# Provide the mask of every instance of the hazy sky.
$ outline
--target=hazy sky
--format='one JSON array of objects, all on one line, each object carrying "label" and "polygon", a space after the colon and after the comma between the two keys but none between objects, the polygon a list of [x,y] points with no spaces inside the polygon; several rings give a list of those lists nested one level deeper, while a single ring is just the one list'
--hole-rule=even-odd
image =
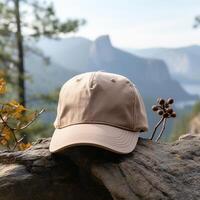
[{"label": "hazy sky", "polygon": [[194,17],[198,14],[200,14],[200,0],[53,0],[56,8],[57,14],[61,19],[72,18],[83,18],[87,20],[87,24],[79,29],[81,30],[74,35],[78,36],[82,36],[93,40],[97,37],[104,34],[109,34],[114,45],[123,48],[135,48],[158,47],[176,47],[194,44],[200,44],[200,29],[193,29],[192,27],[194,23]]}]

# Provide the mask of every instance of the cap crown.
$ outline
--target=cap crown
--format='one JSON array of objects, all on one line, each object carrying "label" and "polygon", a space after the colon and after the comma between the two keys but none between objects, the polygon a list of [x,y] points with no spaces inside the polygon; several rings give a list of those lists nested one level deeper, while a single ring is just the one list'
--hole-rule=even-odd
[{"label": "cap crown", "polygon": [[145,109],[142,98],[139,93],[134,84],[131,83],[127,78],[120,75],[110,73],[102,72],[90,72],[75,76],[64,84],[60,92],[58,105],[57,112],[57,116],[54,124],[56,128],[62,128],[71,125],[83,123],[87,123],[104,124],[113,126],[128,130],[135,132],[142,131],[146,131],[148,127],[147,118]]}]

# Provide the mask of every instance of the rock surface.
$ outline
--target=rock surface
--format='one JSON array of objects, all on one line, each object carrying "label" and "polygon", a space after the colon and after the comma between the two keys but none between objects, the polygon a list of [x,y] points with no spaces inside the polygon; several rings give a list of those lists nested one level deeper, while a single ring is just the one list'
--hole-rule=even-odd
[{"label": "rock surface", "polygon": [[44,139],[39,141],[31,148],[23,152],[0,152],[0,200],[69,200],[160,200],[170,199],[179,200],[200,200],[200,136],[183,139],[171,144],[155,143],[149,140],[140,139],[134,152],[128,155],[118,155],[92,147],[85,147],[73,148],[58,155],[52,155],[48,150],[49,143],[50,139]]}]

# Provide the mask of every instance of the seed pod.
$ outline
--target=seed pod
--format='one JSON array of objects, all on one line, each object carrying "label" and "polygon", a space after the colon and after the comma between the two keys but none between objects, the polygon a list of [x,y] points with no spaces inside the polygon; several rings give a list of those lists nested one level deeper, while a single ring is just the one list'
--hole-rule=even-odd
[{"label": "seed pod", "polygon": [[165,108],[169,108],[169,105],[166,101],[165,106]]},{"label": "seed pod", "polygon": [[173,109],[172,108],[168,108],[167,110],[166,108],[166,112],[170,114],[174,113],[173,112]]},{"label": "seed pod", "polygon": [[171,117],[175,118],[176,117],[176,113],[174,111],[171,115]]},{"label": "seed pod", "polygon": [[165,100],[164,99],[160,99],[159,102],[160,105],[164,105],[165,104]]},{"label": "seed pod", "polygon": [[174,103],[174,99],[170,98],[167,100],[168,105],[169,104],[173,104]]},{"label": "seed pod", "polygon": [[161,110],[160,110],[156,112],[160,115],[163,115],[163,111]]},{"label": "seed pod", "polygon": [[158,106],[154,105],[152,107],[153,112],[154,111],[158,111]]},{"label": "seed pod", "polygon": [[169,114],[168,113],[164,113],[163,116],[164,118],[168,118],[169,116]]}]

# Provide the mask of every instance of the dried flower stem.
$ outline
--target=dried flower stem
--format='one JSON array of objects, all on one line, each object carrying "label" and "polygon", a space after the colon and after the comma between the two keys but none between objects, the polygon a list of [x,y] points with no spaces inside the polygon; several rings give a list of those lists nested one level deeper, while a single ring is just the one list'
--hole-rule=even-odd
[{"label": "dried flower stem", "polygon": [[167,118],[166,117],[163,121],[162,127],[161,131],[159,135],[155,141],[157,142],[161,137],[165,129],[166,125]]},{"label": "dried flower stem", "polygon": [[156,105],[154,105],[152,106],[152,110],[158,114],[158,115],[162,116],[158,123],[156,125],[153,132],[151,138],[150,138],[152,141],[158,128],[161,124],[162,122],[162,127],[160,132],[156,140],[156,142],[160,139],[164,131],[166,126],[166,122],[168,118],[175,118],[176,116],[176,114],[172,108],[172,104],[174,103],[174,99],[170,98],[169,98],[166,100],[159,98],[158,97]]},{"label": "dried flower stem", "polygon": [[163,121],[164,119],[164,117],[162,117],[158,123],[157,123],[155,127],[152,135],[150,139],[152,140],[157,130],[157,129]]}]

